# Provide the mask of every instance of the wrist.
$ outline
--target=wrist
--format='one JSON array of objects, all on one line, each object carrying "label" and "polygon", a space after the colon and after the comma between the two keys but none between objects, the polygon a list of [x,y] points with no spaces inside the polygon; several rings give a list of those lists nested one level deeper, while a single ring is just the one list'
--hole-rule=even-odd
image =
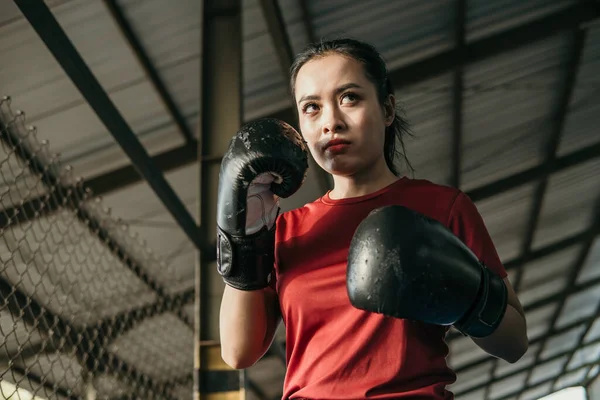
[{"label": "wrist", "polygon": [[251,235],[238,236],[229,234],[217,226],[217,270],[227,285],[239,290],[258,290],[269,286],[274,265],[275,225],[270,230],[266,227]]},{"label": "wrist", "polygon": [[481,266],[481,279],[479,292],[471,308],[459,321],[454,324],[455,328],[466,335],[477,338],[481,338],[489,336],[497,329],[501,322],[508,306],[508,292],[505,284],[501,278],[491,272],[483,263]]}]

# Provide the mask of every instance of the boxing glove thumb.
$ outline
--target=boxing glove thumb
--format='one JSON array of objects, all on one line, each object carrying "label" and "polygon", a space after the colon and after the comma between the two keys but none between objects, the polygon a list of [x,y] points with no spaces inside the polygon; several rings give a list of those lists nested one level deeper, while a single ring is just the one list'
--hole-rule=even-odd
[{"label": "boxing glove thumb", "polygon": [[221,163],[217,200],[217,271],[228,285],[240,290],[258,290],[268,286],[274,265],[275,223],[279,210],[279,197],[285,198],[295,193],[303,183],[308,169],[308,153],[306,145],[299,133],[286,122],[268,118],[258,120],[245,124],[232,139]]}]

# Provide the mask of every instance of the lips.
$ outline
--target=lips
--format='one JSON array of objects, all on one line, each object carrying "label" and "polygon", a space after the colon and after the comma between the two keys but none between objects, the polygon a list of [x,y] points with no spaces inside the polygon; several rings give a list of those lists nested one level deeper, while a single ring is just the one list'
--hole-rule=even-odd
[{"label": "lips", "polygon": [[325,151],[326,150],[331,147],[336,146],[345,145],[349,145],[350,143],[349,141],[342,139],[333,139],[326,143],[326,144],[324,147]]}]

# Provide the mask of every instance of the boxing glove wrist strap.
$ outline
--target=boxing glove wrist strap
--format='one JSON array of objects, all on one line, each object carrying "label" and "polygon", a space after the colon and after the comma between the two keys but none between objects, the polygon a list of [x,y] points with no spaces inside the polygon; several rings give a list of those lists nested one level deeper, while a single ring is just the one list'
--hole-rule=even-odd
[{"label": "boxing glove wrist strap", "polygon": [[270,230],[266,227],[251,235],[239,236],[229,234],[217,226],[217,270],[227,285],[240,290],[257,290],[266,288],[269,284],[274,264],[275,230],[275,225]]},{"label": "boxing glove wrist strap", "polygon": [[482,338],[491,335],[497,328],[501,322],[506,310],[508,293],[506,286],[500,277],[493,274],[483,263],[481,266],[481,284],[480,289],[473,307],[465,315],[461,320],[454,324],[455,328],[465,335],[477,338]]}]

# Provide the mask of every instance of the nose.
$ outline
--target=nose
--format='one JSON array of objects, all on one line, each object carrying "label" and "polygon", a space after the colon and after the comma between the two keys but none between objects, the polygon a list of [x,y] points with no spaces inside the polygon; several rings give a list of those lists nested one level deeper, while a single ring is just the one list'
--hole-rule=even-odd
[{"label": "nose", "polygon": [[338,108],[334,106],[335,107],[327,107],[322,113],[322,134],[329,134],[338,133],[344,130],[346,126],[341,112]]}]

